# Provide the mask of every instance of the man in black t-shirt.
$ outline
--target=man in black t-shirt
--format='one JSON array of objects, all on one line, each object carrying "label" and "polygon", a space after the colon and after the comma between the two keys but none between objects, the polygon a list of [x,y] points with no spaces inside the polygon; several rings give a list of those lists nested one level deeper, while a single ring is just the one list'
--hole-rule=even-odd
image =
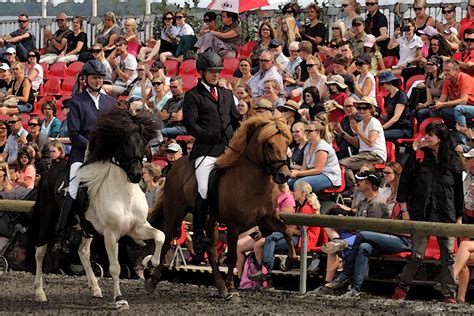
[{"label": "man in black t-shirt", "polygon": [[367,34],[371,34],[375,36],[377,45],[380,47],[380,51],[383,56],[387,56],[387,46],[389,41],[388,32],[388,21],[386,17],[378,9],[378,0],[369,0],[366,3],[368,13],[365,22],[365,31]]}]

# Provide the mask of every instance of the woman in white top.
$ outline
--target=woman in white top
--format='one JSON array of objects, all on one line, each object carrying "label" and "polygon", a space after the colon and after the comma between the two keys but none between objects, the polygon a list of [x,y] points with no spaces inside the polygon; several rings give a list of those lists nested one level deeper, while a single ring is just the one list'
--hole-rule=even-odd
[{"label": "woman in white top", "polygon": [[340,164],[346,167],[347,183],[351,189],[355,188],[355,182],[354,171],[359,171],[362,166],[366,163],[375,164],[386,162],[387,157],[384,133],[383,127],[378,119],[372,116],[375,112],[375,102],[369,97],[365,96],[359,101],[355,101],[354,104],[358,110],[362,120],[358,123],[354,118],[350,119],[350,125],[355,134],[353,137],[343,131],[340,135],[348,142],[359,149],[359,153],[350,157],[345,158],[340,161]]},{"label": "woman in white top", "polygon": [[308,144],[304,151],[303,167],[299,170],[291,170],[289,184],[292,189],[297,182],[304,181],[310,184],[314,192],[318,192],[324,189],[341,185],[341,171],[337,157],[334,148],[324,140],[325,127],[319,122],[312,122],[307,125],[305,130],[308,140]]},{"label": "woman in white top", "polygon": [[371,67],[371,58],[368,54],[364,54],[357,58],[356,63],[357,70],[360,74],[356,78],[354,89],[355,94],[360,98],[367,96],[371,98],[375,103],[376,91],[376,83],[375,79],[373,75],[370,71]]},{"label": "woman in white top", "polygon": [[352,21],[355,17],[359,17],[361,13],[361,8],[359,4],[358,4],[356,0],[343,0],[342,5],[341,4],[343,11],[343,17],[342,21],[345,23],[347,30],[346,36],[349,40],[350,39],[354,37],[354,33],[352,30]]},{"label": "woman in white top", "polygon": [[[195,35],[193,28],[188,24],[186,22],[187,14],[186,10],[182,9],[176,12],[174,16],[176,22],[177,34],[168,34],[168,37],[171,43],[178,45],[182,37],[186,35]],[[161,53],[159,58],[162,62],[166,61],[169,57],[173,57],[173,53],[169,52]]]},{"label": "woman in white top", "polygon": [[318,88],[320,96],[323,98],[326,96],[327,92],[327,85],[326,87],[327,78],[324,74],[325,70],[319,57],[311,55],[307,58],[306,62],[306,66],[308,71],[309,77],[304,83],[303,89],[312,86],[314,86]]},{"label": "woman in white top", "polygon": [[102,45],[98,43],[94,43],[90,49],[90,53],[92,58],[101,62],[104,66],[106,70],[106,74],[104,78],[104,84],[111,84],[112,82],[112,69],[108,61],[105,57],[105,56]]},{"label": "woman in white top", "polygon": [[28,52],[28,61],[26,67],[26,76],[31,80],[32,84],[32,88],[34,92],[38,92],[41,84],[43,83],[43,76],[44,76],[42,67],[38,62],[40,58],[40,54],[38,50],[34,49],[33,49]]},{"label": "woman in white top", "polygon": [[[416,64],[422,57],[421,50],[424,44],[421,38],[415,34],[416,28],[415,21],[412,19],[407,19],[403,21],[403,22],[401,27],[396,29],[392,38],[391,38],[387,48],[392,49],[399,47],[399,52],[400,58],[397,64],[392,71],[395,74],[400,76],[402,69],[412,64]],[[403,33],[403,36],[398,36]]]}]

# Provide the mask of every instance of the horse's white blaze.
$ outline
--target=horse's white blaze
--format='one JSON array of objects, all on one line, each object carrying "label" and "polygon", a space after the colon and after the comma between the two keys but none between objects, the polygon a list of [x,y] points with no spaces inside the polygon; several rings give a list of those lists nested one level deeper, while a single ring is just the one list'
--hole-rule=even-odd
[{"label": "horse's white blaze", "polygon": [[37,247],[35,253],[36,267],[36,271],[34,284],[35,292],[35,300],[38,302],[43,302],[47,301],[47,298],[45,292],[43,288],[43,260],[46,254],[47,250],[47,245],[42,245],[44,246]]}]

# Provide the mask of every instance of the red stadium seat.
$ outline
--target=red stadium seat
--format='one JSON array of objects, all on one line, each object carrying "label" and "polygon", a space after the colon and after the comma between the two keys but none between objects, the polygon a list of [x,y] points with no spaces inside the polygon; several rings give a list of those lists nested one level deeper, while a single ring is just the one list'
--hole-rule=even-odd
[{"label": "red stadium seat", "polygon": [[407,80],[407,82],[405,86],[405,92],[408,93],[408,92],[415,81],[419,81],[421,80],[425,81],[425,75],[421,74],[417,75],[415,75],[411,77]]},{"label": "red stadium seat", "polygon": [[61,80],[58,78],[52,78],[54,79],[50,79],[44,83],[43,87],[44,95],[60,95],[61,93]]},{"label": "red stadium seat", "polygon": [[426,126],[433,122],[437,122],[444,123],[443,119],[439,117],[431,117],[422,121],[416,133],[415,132],[412,138],[402,139],[398,139],[397,142],[400,143],[412,143],[422,137],[426,134]]},{"label": "red stadium seat", "polygon": [[235,58],[224,58],[223,61],[223,68],[220,73],[220,76],[230,81],[233,77],[234,72],[238,69],[239,63],[239,59]]},{"label": "red stadium seat", "polygon": [[49,64],[45,62],[40,63],[41,67],[42,65],[43,71],[43,77],[46,78],[48,77],[49,73]]},{"label": "red stadium seat", "polygon": [[178,61],[174,60],[166,60],[164,63],[165,68],[166,66],[167,72],[167,76],[173,77],[171,76],[177,76],[179,72],[179,65]]},{"label": "red stadium seat", "polygon": [[244,45],[239,48],[238,54],[238,58],[246,57],[250,57],[251,54],[254,47],[257,43],[256,41],[251,41],[244,44]]},{"label": "red stadium seat", "polygon": [[170,264],[171,267],[176,264],[177,259],[179,259],[184,266],[186,266],[186,260],[183,253],[182,246],[185,243],[186,239],[186,228],[187,224],[183,221],[180,228],[180,233],[179,237],[173,239],[172,243],[173,249],[174,247],[174,252],[172,260]]},{"label": "red stadium seat", "polygon": [[342,165],[341,167],[341,184],[339,187],[329,188],[323,190],[322,193],[335,195],[336,196],[336,200],[334,200],[338,203],[344,203],[344,202],[342,194],[346,188],[345,177],[345,169]]},{"label": "red stadium seat", "polygon": [[[396,148],[394,143],[386,141],[386,147],[387,157],[386,162],[395,162],[396,160]],[[375,164],[374,166],[376,170],[382,170],[385,168],[386,164],[387,163],[383,163],[379,164]]]},{"label": "red stadium seat", "polygon": [[375,100],[376,98],[377,105],[379,109],[381,114],[385,114],[384,102],[384,98],[380,95],[376,95],[376,96]]},{"label": "red stadium seat", "polygon": [[391,69],[391,67],[396,65],[398,62],[398,58],[395,56],[385,56],[387,57],[383,57],[383,61],[386,69]]},{"label": "red stadium seat", "polygon": [[344,118],[345,117],[345,113],[341,110],[340,109],[336,109],[330,112],[329,113],[329,121],[332,122],[341,122]]},{"label": "red stadium seat", "polygon": [[196,77],[192,75],[182,75],[183,83],[184,83],[183,88],[183,89],[185,92],[193,88],[197,85],[198,81],[197,77]]},{"label": "red stadium seat", "polygon": [[69,77],[77,76],[82,70],[84,63],[79,61],[77,61],[72,63],[67,67],[67,69],[66,76]]},{"label": "red stadium seat", "polygon": [[179,72],[180,76],[190,75],[191,76],[200,77],[196,67],[196,60],[190,59],[191,60],[186,60],[182,62],[179,68]]},{"label": "red stadium seat", "polygon": [[63,103],[66,100],[71,99],[72,96],[70,95],[64,95],[58,100],[57,100],[56,104],[56,108],[57,112],[61,111]]},{"label": "red stadium seat", "polygon": [[55,99],[56,98],[52,95],[47,95],[35,101],[34,106],[34,112],[41,112],[41,106],[47,101],[54,101]]},{"label": "red stadium seat", "polygon": [[61,79],[65,78],[67,69],[66,63],[62,62],[58,62],[50,66],[49,73],[47,77],[44,78],[49,79],[57,78]]},{"label": "red stadium seat", "polygon": [[63,81],[61,87],[61,91],[63,96],[68,96],[72,95],[73,90],[77,79],[75,76],[71,77],[67,76]]},{"label": "red stadium seat", "polygon": [[414,140],[414,138],[418,132],[418,122],[416,118],[414,117],[413,116],[410,120],[413,131],[413,138],[403,138],[397,139],[397,143],[399,144],[408,143],[412,143]]}]

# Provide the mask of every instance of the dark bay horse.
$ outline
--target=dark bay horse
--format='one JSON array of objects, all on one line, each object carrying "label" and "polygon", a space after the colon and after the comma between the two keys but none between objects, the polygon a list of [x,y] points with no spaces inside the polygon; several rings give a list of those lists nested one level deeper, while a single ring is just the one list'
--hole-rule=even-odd
[{"label": "dark bay horse", "polygon": [[[208,228],[212,231],[215,227],[217,221],[226,224],[227,228],[228,256],[227,260],[228,270],[226,283],[219,271],[215,249],[208,251],[209,260],[219,293],[223,298],[232,296],[235,292],[233,281],[233,271],[235,267],[237,255],[236,250],[239,233],[258,225],[265,236],[272,232],[285,232],[286,226],[275,213],[275,208],[278,194],[275,183],[283,183],[287,181],[290,173],[287,150],[292,138],[288,127],[283,120],[272,118],[262,118],[254,117],[245,121],[235,133],[226,151],[217,161],[217,166],[223,170],[217,189],[217,213],[211,211],[211,218]],[[194,162],[186,158],[182,158],[175,163],[168,174],[162,195],[154,207],[153,214],[157,219],[154,223],[158,222],[166,237],[162,250],[163,257],[170,247],[170,242],[175,235],[186,213],[191,212],[197,192],[197,186],[194,174]],[[146,281],[147,291],[153,291],[159,280],[163,265],[161,261],[159,266]],[[290,251],[290,257],[294,258],[296,255],[293,247]]]},{"label": "dark bay horse", "polygon": [[[119,283],[120,267],[118,260],[118,242],[121,237],[127,235],[137,241],[153,239],[155,243],[155,253],[145,259],[145,265],[158,266],[160,260],[161,248],[165,238],[164,234],[150,225],[147,220],[148,212],[148,206],[145,196],[138,183],[142,177],[142,161],[147,143],[156,136],[156,125],[147,117],[131,116],[127,111],[117,110],[118,111],[103,114],[98,118],[95,131],[91,134],[86,161],[78,171],[77,176],[81,185],[87,188],[88,205],[84,207],[85,217],[94,227],[97,232],[103,235],[110,266],[109,271],[113,279],[114,295],[114,304],[117,309],[128,309],[128,303],[122,296]],[[51,235],[46,232],[53,229],[55,224],[52,220],[48,225],[42,226],[37,229],[39,236],[44,236],[41,243],[37,243],[35,258],[36,258],[35,296],[36,300],[42,302],[47,300],[43,287],[42,264]],[[93,238],[83,238],[78,253],[85,270],[92,296],[97,297],[102,297],[102,293],[90,264],[90,246]],[[49,190],[58,189],[44,180],[45,190],[40,187],[40,193],[35,211],[41,212],[42,208],[47,209],[48,203],[54,203],[54,200],[48,200],[51,196]],[[53,174],[51,180],[55,181],[58,177]]]}]

